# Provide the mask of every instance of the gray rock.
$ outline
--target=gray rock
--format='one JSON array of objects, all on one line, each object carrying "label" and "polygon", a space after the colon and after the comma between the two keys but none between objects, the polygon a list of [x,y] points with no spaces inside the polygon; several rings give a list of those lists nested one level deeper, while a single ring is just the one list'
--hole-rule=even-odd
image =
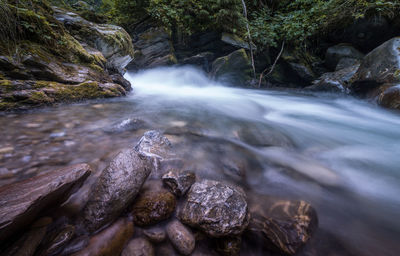
[{"label": "gray rock", "polygon": [[214,58],[214,53],[210,52],[202,52],[193,56],[187,57],[180,61],[181,64],[192,65],[202,68],[205,72],[209,72],[211,67],[212,61]]},{"label": "gray rock", "polygon": [[292,70],[296,75],[302,79],[304,83],[311,83],[315,78],[315,76],[312,70],[307,65],[300,63],[288,62],[289,65]]},{"label": "gray rock", "polygon": [[250,60],[245,50],[246,49],[239,49],[226,56],[218,58],[213,62],[212,67],[210,74],[211,77],[221,82],[228,83],[232,85],[241,86],[245,86],[249,84],[252,78],[252,68]]},{"label": "gray rock", "polygon": [[[227,33],[222,33],[221,37],[221,41],[227,44],[229,44],[235,47],[239,48],[243,48],[249,50],[250,50],[250,46],[248,42],[241,38],[236,35]],[[255,52],[257,48],[255,44],[253,43],[251,44],[253,52],[254,50]]]},{"label": "gray rock", "polygon": [[143,238],[135,238],[130,241],[123,251],[121,255],[122,256],[154,256],[155,252],[154,248],[151,243],[147,240]]},{"label": "gray rock", "polygon": [[241,234],[247,226],[249,221],[248,210],[245,193],[242,190],[231,185],[216,181],[208,180],[202,180],[204,181],[194,183],[188,193],[181,210],[179,216],[182,222],[190,226],[200,229],[207,234],[213,237],[220,237],[232,235],[232,236]]},{"label": "gray rock", "polygon": [[286,254],[293,255],[311,238],[318,225],[318,219],[315,210],[307,203],[303,201],[291,201],[267,196],[253,195],[249,201],[250,219],[250,223],[245,233],[248,238],[259,241],[265,248]]},{"label": "gray rock", "polygon": [[88,202],[84,208],[83,213],[83,220],[86,227],[90,232],[94,232],[103,226],[111,222],[117,218],[123,210],[131,204],[151,171],[151,167],[149,166],[145,156],[132,149],[125,149],[120,152],[111,162],[107,168],[103,171],[90,194]]},{"label": "gray rock", "polygon": [[400,110],[400,84],[394,84],[382,92],[379,96],[378,100],[378,104],[386,108],[388,108]]},{"label": "gray rock", "polygon": [[328,67],[333,70],[334,70],[339,62],[342,58],[349,58],[361,60],[364,56],[365,55],[352,46],[347,44],[340,44],[331,47],[327,50],[325,58],[325,62],[327,66]]},{"label": "gray rock", "polygon": [[347,68],[355,66],[359,66],[361,60],[359,59],[345,57],[340,59],[336,67],[335,71],[338,71]]},{"label": "gray rock", "polygon": [[172,170],[162,176],[162,180],[165,185],[176,195],[180,197],[184,195],[189,189],[196,179],[196,176],[194,172],[188,171],[174,170]]},{"label": "gray rock", "polygon": [[163,242],[166,238],[166,233],[164,229],[160,227],[150,227],[152,228],[145,229],[143,232],[143,233],[151,242],[155,243],[159,243]]},{"label": "gray rock", "polygon": [[42,210],[58,205],[63,202],[74,192],[79,188],[90,174],[90,167],[85,163],[76,165],[50,172],[27,180],[12,184],[7,185],[0,188],[0,241],[3,241],[19,230],[29,225]]},{"label": "gray rock", "polygon": [[366,55],[362,62],[353,79],[352,87],[353,91],[359,94],[363,94],[378,87],[383,84],[390,83],[400,83],[400,37],[396,37],[384,43]]},{"label": "gray rock", "polygon": [[190,255],[193,251],[195,247],[195,238],[191,231],[180,222],[177,220],[173,221],[167,225],[167,234],[170,240],[173,245],[181,254],[186,255]]}]

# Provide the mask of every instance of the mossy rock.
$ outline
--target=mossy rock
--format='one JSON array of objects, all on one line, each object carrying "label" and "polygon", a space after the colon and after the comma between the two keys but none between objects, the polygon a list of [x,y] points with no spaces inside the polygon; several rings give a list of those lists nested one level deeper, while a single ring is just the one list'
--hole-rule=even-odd
[{"label": "mossy rock", "polygon": [[239,86],[245,86],[249,84],[252,78],[252,68],[250,60],[245,50],[246,49],[239,49],[226,56],[221,57],[215,60],[212,65],[212,69],[210,73],[212,77],[218,81],[229,84]]}]

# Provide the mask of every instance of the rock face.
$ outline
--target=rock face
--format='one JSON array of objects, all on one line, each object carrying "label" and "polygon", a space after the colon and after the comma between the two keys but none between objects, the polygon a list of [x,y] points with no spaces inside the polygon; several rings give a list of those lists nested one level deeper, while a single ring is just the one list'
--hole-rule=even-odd
[{"label": "rock face", "polygon": [[84,249],[72,255],[75,256],[100,256],[98,255],[107,256],[111,256],[120,255],[124,247],[128,240],[132,237],[134,228],[132,222],[125,218],[117,221],[111,226],[104,230],[99,233],[90,239],[89,245]]},{"label": "rock face", "polygon": [[268,249],[291,255],[295,254],[311,237],[318,225],[317,215],[314,209],[307,203],[303,201],[294,201],[282,200],[266,196],[252,196],[249,206],[251,216],[249,225],[246,231],[246,235],[253,239],[257,239]]},{"label": "rock face", "polygon": [[195,238],[191,231],[180,222],[176,220],[175,220],[168,224],[167,229],[167,234],[170,240],[173,245],[181,254],[186,255],[190,255],[193,251],[195,247]]},{"label": "rock face", "polygon": [[362,61],[360,66],[353,79],[352,89],[357,93],[362,94],[379,86],[386,83],[400,83],[400,37],[396,37],[384,43],[365,56],[365,57]]},{"label": "rock face", "polygon": [[79,188],[91,172],[89,166],[85,164],[80,164],[51,172],[20,182],[8,185],[0,188],[0,240],[3,241],[22,228],[28,225],[44,209],[54,206],[63,202],[74,192]]},{"label": "rock face", "polygon": [[364,56],[365,55],[352,46],[347,44],[340,44],[331,47],[327,49],[325,60],[325,63],[329,69],[335,70],[338,64],[343,58],[348,58],[350,59],[361,60]]},{"label": "rock face", "polygon": [[[121,32],[121,38],[111,38],[115,33],[106,30],[107,25],[101,26],[104,31],[96,31],[101,29],[98,25],[87,21],[73,13],[68,13],[60,9],[53,10],[45,1],[38,1],[31,4],[28,9],[18,10],[18,16],[21,23],[33,24],[29,29],[21,27],[21,36],[17,42],[19,50],[19,58],[13,57],[13,50],[8,51],[9,47],[7,40],[0,42],[0,110],[23,109],[63,102],[78,101],[84,99],[115,97],[125,95],[131,88],[130,83],[121,77],[117,79],[110,76],[110,72],[123,69],[127,57],[119,57],[123,51],[115,50],[123,44],[122,40],[130,42],[129,36]],[[72,15],[82,22],[79,26],[87,25],[82,33],[87,37],[95,36],[101,34],[105,38],[109,38],[109,47],[113,52],[112,56],[100,47],[98,47],[90,40],[85,41],[77,34],[71,35],[66,28],[69,23],[61,23],[53,17],[55,10],[66,15]],[[132,50],[132,44],[125,46]],[[33,14],[38,18],[32,21]],[[113,67],[106,70],[107,65]]]},{"label": "rock face", "polygon": [[143,190],[135,201],[132,208],[132,214],[134,219],[134,223],[139,226],[146,226],[150,225],[155,224],[161,221],[169,218],[175,209],[176,205],[176,200],[173,194],[164,189],[144,188]]},{"label": "rock face", "polygon": [[179,197],[185,194],[191,186],[195,181],[196,179],[196,175],[192,172],[190,171],[172,170],[162,176],[163,183],[177,196]]},{"label": "rock face", "polygon": [[207,234],[213,237],[233,236],[241,234],[247,226],[249,221],[248,210],[245,193],[237,188],[217,181],[207,180],[202,180],[204,181],[194,183],[188,193],[181,210],[179,216],[182,222],[190,226],[200,229]]},{"label": "rock face", "polygon": [[248,84],[252,77],[252,69],[249,57],[244,49],[239,49],[226,56],[218,58],[214,61],[212,65],[212,69],[210,73],[211,77],[219,81],[229,83],[235,85],[242,86]]},{"label": "rock face", "polygon": [[143,238],[135,238],[130,241],[123,251],[121,255],[122,256],[154,256],[155,254],[154,248],[151,243],[147,240]]},{"label": "rock face", "polygon": [[89,197],[88,202],[83,211],[83,220],[86,227],[90,232],[93,232],[117,218],[122,211],[131,204],[150,173],[151,169],[148,164],[145,157],[132,149],[125,149],[120,152],[111,162],[107,168],[102,172]]},{"label": "rock face", "polygon": [[170,35],[164,28],[160,27],[156,24],[152,24],[152,22],[148,20],[145,20],[137,26],[131,34],[133,39],[135,52],[135,58],[130,64],[128,68],[137,70],[139,69],[152,68],[160,66],[165,66],[172,65],[177,63],[175,52]]},{"label": "rock face", "polygon": [[64,24],[64,25],[77,40],[86,44],[91,47],[96,49],[101,52],[103,56],[107,59],[106,65],[108,69],[117,71],[122,74],[124,68],[133,60],[134,53],[132,41],[129,35],[122,27],[106,24],[97,24],[86,20],[74,13],[55,7],[54,8],[55,13],[54,15],[56,19]]}]

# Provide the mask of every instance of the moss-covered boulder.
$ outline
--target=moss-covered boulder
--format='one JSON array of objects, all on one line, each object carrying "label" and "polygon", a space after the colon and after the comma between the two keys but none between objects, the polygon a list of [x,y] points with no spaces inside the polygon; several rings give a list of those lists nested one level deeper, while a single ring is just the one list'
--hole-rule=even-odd
[{"label": "moss-covered boulder", "polygon": [[23,109],[52,104],[59,102],[69,102],[89,99],[122,96],[131,89],[130,84],[118,73],[110,75],[110,71],[105,68],[111,59],[106,59],[100,50],[84,42],[80,42],[67,31],[63,23],[54,18],[54,10],[44,1],[36,1],[29,3],[17,1],[13,4],[9,3],[3,6],[11,23],[18,26],[18,31],[12,26],[2,26],[3,37],[0,41],[0,110]]},{"label": "moss-covered boulder", "polygon": [[122,27],[108,24],[97,24],[86,20],[77,14],[57,7],[53,7],[54,11],[54,16],[58,21],[62,22],[71,35],[80,42],[85,44],[100,51],[107,60],[107,68],[122,73],[124,69],[134,57],[134,51],[131,37],[129,35]]},{"label": "moss-covered boulder", "polygon": [[245,50],[246,49],[239,49],[226,56],[218,58],[214,61],[212,65],[212,69],[210,73],[211,77],[221,82],[236,86],[244,86],[248,85],[251,81],[252,77],[252,68],[250,60]]}]

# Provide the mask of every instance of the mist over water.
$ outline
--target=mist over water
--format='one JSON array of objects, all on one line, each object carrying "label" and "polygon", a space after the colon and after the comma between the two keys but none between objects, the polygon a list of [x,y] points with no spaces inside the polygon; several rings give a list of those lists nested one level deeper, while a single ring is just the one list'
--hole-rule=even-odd
[{"label": "mist over water", "polygon": [[[179,153],[185,156],[186,167],[196,171],[200,177],[228,180],[243,185],[247,191],[293,199],[301,199],[310,202],[317,210],[321,230],[330,234],[356,255],[397,255],[400,250],[398,239],[400,235],[400,115],[348,96],[299,92],[246,89],[231,87],[211,81],[203,72],[190,67],[171,67],[154,69],[135,73],[129,72],[124,76],[132,82],[133,92],[124,98],[75,104],[37,110],[28,113],[16,113],[0,116],[1,147],[14,147],[14,152],[0,159],[0,167],[12,170],[17,176],[9,180],[0,180],[1,184],[28,177],[61,166],[88,161],[98,173],[106,166],[112,155],[123,147],[131,147],[147,130],[156,129],[165,133]],[[336,251],[336,244],[330,240],[321,242],[325,246],[332,246],[329,251]]]}]

